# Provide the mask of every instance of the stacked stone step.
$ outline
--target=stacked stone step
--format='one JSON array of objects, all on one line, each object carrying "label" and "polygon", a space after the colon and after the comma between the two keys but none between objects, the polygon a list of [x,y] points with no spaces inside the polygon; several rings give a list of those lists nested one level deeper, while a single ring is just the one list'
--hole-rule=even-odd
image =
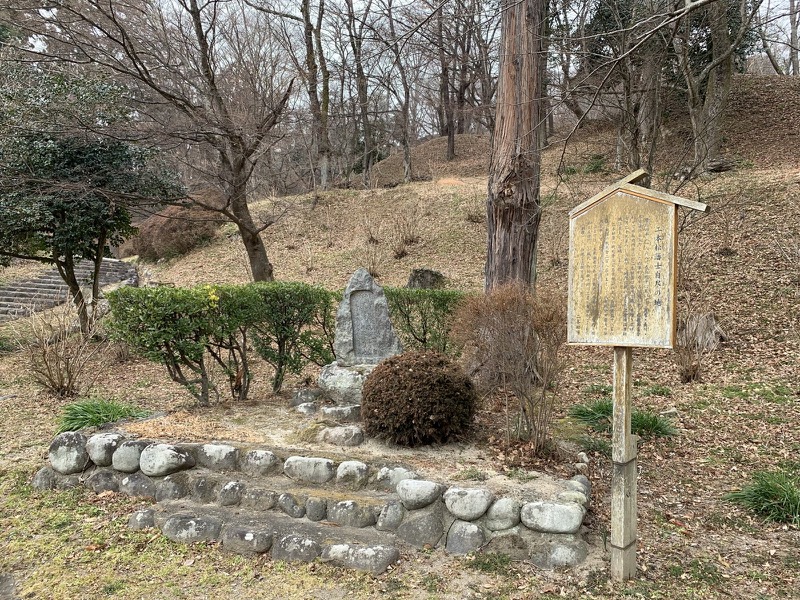
[{"label": "stacked stone step", "polygon": [[[69,298],[69,290],[57,270],[53,268],[32,279],[11,283],[0,287],[0,321],[13,319],[27,316],[34,312],[49,309],[66,302]],[[123,261],[111,259],[104,259],[101,265],[100,276],[100,287],[129,280],[136,280],[136,267]],[[78,281],[83,285],[90,284],[93,274],[93,265],[88,261],[77,262],[75,271]]]},{"label": "stacked stone step", "polygon": [[412,470],[397,466],[372,467],[360,461],[345,460],[338,463],[328,458],[299,456],[280,457],[270,450],[220,443],[198,444],[166,444],[149,440],[129,439],[118,433],[99,433],[88,438],[78,431],[58,435],[49,448],[50,464],[36,474],[33,485],[42,489],[88,486],[96,492],[113,491],[156,500],[156,506],[134,513],[129,522],[133,528],[156,527],[175,542],[220,541],[224,549],[242,553],[272,552],[273,558],[304,561],[323,560],[345,567],[381,573],[400,557],[400,547],[430,548],[441,547],[452,554],[464,554],[486,548],[527,559],[544,568],[578,565],[586,558],[588,548],[580,533],[590,493],[589,481],[582,475],[568,481],[536,482],[540,486],[498,498],[490,489],[451,487],[435,481],[420,480]]}]

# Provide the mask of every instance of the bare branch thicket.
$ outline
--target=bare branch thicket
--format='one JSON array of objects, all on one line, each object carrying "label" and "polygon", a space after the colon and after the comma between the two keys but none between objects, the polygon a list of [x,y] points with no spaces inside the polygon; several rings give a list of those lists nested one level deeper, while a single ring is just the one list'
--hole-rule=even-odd
[{"label": "bare branch thicket", "polygon": [[[550,431],[549,427],[558,391],[559,380],[563,367],[560,351],[566,340],[566,301],[561,293],[551,290],[539,289],[534,294],[517,284],[510,284],[492,290],[484,296],[469,299],[454,317],[451,333],[456,343],[463,346],[467,372],[475,381],[480,391],[485,394],[500,393],[506,402],[507,436],[530,440],[536,453],[546,448]],[[508,407],[516,402],[518,407],[517,416],[513,418]]]},{"label": "bare branch thicket", "polygon": [[17,347],[27,356],[31,376],[44,390],[61,397],[73,397],[88,393],[91,388],[115,355],[111,350],[112,343],[103,336],[99,321],[93,321],[88,335],[82,335],[78,317],[78,310],[69,302],[53,309],[33,312],[35,307],[31,307],[31,316],[17,322],[13,327]]}]

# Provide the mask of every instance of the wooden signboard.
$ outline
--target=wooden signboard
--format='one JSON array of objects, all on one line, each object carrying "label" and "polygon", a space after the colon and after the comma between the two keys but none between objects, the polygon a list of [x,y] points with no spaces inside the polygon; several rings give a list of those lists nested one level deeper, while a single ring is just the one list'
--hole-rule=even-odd
[{"label": "wooden signboard", "polygon": [[583,203],[570,212],[569,278],[568,283],[568,343],[634,347],[673,348],[676,323],[677,233],[677,206],[681,205],[698,210],[705,210],[705,205],[641,187],[632,183],[645,175],[643,171],[639,171]]},{"label": "wooden signboard", "polygon": [[611,577],[619,582],[636,575],[637,492],[636,439],[631,435],[630,420],[632,410],[631,393],[632,347],[673,348],[676,327],[677,233],[677,206],[703,211],[709,208],[704,204],[647,189],[635,184],[649,177],[645,171],[640,170],[611,186],[570,211],[568,303],[568,343],[614,346],[614,376],[612,452]]}]

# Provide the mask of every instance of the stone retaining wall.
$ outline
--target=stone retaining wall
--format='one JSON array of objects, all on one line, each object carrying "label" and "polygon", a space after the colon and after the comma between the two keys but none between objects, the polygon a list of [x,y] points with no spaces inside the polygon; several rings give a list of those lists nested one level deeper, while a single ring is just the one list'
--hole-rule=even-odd
[{"label": "stone retaining wall", "polygon": [[504,552],[548,568],[577,565],[585,559],[588,550],[580,532],[590,496],[590,483],[583,475],[542,486],[526,485],[520,493],[497,496],[492,490],[420,479],[412,470],[399,466],[372,466],[354,459],[337,462],[323,457],[283,456],[268,449],[222,443],[173,444],[130,438],[118,433],[100,433],[88,437],[76,431],[57,435],[49,449],[49,465],[42,468],[34,477],[34,486],[41,489],[87,486],[97,492],[107,490],[156,499],[156,507],[135,513],[129,523],[134,528],[158,526],[166,536],[179,541],[220,540],[224,549],[248,553],[272,551],[273,557],[290,560],[328,560],[346,567],[380,573],[399,557],[399,547],[433,548],[442,547],[452,554],[464,554],[482,549]]}]

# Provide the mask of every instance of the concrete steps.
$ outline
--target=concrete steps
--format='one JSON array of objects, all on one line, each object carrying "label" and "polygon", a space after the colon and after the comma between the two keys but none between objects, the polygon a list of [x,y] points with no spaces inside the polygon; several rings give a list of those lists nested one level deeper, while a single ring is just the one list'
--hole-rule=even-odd
[{"label": "concrete steps", "polygon": [[[57,270],[54,268],[49,271],[29,280],[13,282],[0,287],[0,322],[24,317],[38,311],[50,309],[63,303],[70,299],[68,287],[60,276]],[[136,278],[136,267],[129,263],[112,259],[104,259],[100,271],[100,283],[102,287]],[[76,267],[76,276],[81,285],[90,284],[93,273],[92,264],[87,261],[80,261]]]}]

